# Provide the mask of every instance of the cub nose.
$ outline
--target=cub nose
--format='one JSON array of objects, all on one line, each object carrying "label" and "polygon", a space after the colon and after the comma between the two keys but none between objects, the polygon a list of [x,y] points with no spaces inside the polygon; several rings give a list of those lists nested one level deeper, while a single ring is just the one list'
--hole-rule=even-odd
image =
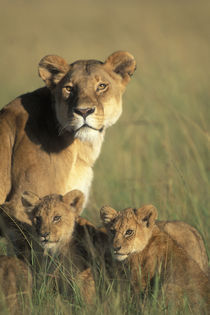
[{"label": "cub nose", "polygon": [[115,247],[113,248],[115,252],[119,251],[121,248],[121,246],[117,246],[119,247]]},{"label": "cub nose", "polygon": [[50,233],[48,232],[44,232],[46,233],[41,233],[41,237],[47,238],[48,237]]},{"label": "cub nose", "polygon": [[75,108],[74,111],[75,113],[83,117],[84,118],[85,118],[89,115],[93,113],[94,113],[95,109],[96,108],[83,108],[85,109],[79,108]]}]

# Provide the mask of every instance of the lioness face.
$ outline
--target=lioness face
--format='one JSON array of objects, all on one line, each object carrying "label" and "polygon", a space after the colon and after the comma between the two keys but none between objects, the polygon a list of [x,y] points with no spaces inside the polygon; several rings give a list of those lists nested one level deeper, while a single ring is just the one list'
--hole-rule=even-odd
[{"label": "lioness face", "polygon": [[38,198],[29,205],[28,201],[32,194],[31,192],[25,192],[22,197],[27,201],[27,205],[25,201],[26,210],[29,214],[36,231],[39,240],[45,251],[53,253],[64,243],[70,241],[72,234],[74,229],[75,221],[81,210],[84,200],[84,196],[79,190],[74,190],[69,193],[63,196],[54,194],[46,196],[42,198],[36,197]]},{"label": "lioness face", "polygon": [[120,212],[118,212],[111,208],[106,206],[101,209],[101,217],[104,224],[107,229],[110,236],[111,241],[111,245],[113,249],[114,253],[114,257],[119,261],[123,261],[133,253],[141,252],[145,247],[147,245],[152,233],[152,229],[157,215],[156,209],[153,206],[149,205],[138,209],[128,208]]},{"label": "lioness face", "polygon": [[122,96],[124,89],[135,69],[136,64],[133,56],[125,52],[117,52],[110,56],[105,63],[95,60],[83,60],[77,61],[69,65],[61,57],[55,56],[47,56],[42,59],[39,65],[39,71],[41,76],[51,90],[54,100],[56,117],[60,126],[60,133],[65,131],[72,132],[76,138],[86,141],[93,142],[108,127],[115,123],[121,114],[122,110]]},{"label": "lioness face", "polygon": [[113,79],[99,62],[95,61],[81,61],[72,65],[71,70],[56,87],[55,92],[55,105],[57,118],[61,126],[69,131],[73,131],[76,137],[80,138],[82,140],[94,139],[98,134],[102,133],[105,128],[115,123],[119,117],[122,111],[121,91],[119,88],[120,83],[117,74]]}]

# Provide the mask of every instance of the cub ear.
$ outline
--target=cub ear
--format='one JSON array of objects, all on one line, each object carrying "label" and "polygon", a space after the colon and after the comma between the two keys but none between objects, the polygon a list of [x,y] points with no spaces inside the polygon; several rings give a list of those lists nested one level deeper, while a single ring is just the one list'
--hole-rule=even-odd
[{"label": "cub ear", "polygon": [[69,70],[70,68],[69,64],[61,57],[54,55],[48,55],[44,57],[43,57],[39,63],[39,64],[38,68],[39,74],[43,81],[46,83],[47,87],[52,88],[62,79]]},{"label": "cub ear", "polygon": [[156,218],[157,220],[158,214],[157,209],[152,205],[146,205],[138,209],[134,209],[134,213],[135,213],[139,222],[143,222],[143,225],[144,223],[146,227],[151,227],[155,224]]},{"label": "cub ear", "polygon": [[75,213],[78,215],[82,212],[83,208],[83,206],[85,198],[83,193],[79,190],[77,190],[75,189],[65,194],[62,198],[64,203],[65,203],[72,208],[74,208]]},{"label": "cub ear", "polygon": [[134,58],[130,53],[123,51],[117,51],[108,57],[105,63],[105,64],[110,66],[114,72],[115,72],[121,76],[125,85],[129,82],[131,77],[136,69],[136,62]]},{"label": "cub ear", "polygon": [[108,206],[103,206],[100,211],[100,216],[104,225],[106,225],[110,223],[118,214],[117,211],[112,208]]},{"label": "cub ear", "polygon": [[28,208],[29,211],[33,208],[38,201],[40,201],[40,200],[39,196],[34,193],[30,191],[26,191],[22,193],[21,200],[22,204],[24,208]]}]

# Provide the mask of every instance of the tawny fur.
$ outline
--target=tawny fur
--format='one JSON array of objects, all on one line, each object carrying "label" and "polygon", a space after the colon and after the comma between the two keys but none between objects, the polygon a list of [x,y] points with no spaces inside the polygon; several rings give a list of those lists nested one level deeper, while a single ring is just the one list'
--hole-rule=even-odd
[{"label": "tawny fur", "polygon": [[28,266],[23,262],[16,257],[0,256],[0,304],[1,312],[4,312],[6,315],[8,310],[10,314],[30,314],[30,305],[32,294],[32,277],[31,272]]},{"label": "tawny fur", "polygon": [[208,277],[200,268],[198,264],[191,258],[183,248],[166,233],[160,230],[155,223],[157,216],[157,211],[154,206],[150,205],[137,209],[128,208],[119,213],[113,209],[105,206],[101,210],[101,214],[102,220],[109,233],[112,235],[112,246],[115,258],[120,261],[122,265],[130,270],[130,274],[131,284],[135,292],[139,293],[142,291],[146,293],[151,286],[156,276],[158,276],[160,281],[163,294],[166,304],[170,303],[174,303],[177,307],[181,306],[181,302],[186,294],[191,307],[201,310],[203,306],[206,310],[210,305],[210,295]]},{"label": "tawny fur", "polygon": [[37,236],[40,243],[43,247],[45,256],[53,256],[53,263],[56,269],[52,271],[60,292],[64,292],[71,297],[72,289],[72,283],[76,283],[84,299],[90,304],[95,295],[95,284],[92,269],[94,262],[98,260],[102,261],[105,256],[106,247],[108,246],[108,236],[104,231],[96,228],[87,220],[78,216],[81,211],[84,198],[84,195],[79,190],[74,190],[63,196],[55,194],[40,198],[29,192],[25,192],[22,199],[24,206],[30,217]]},{"label": "tawny fur", "polygon": [[[157,219],[156,224],[160,230],[166,233],[180,246],[184,249],[187,253],[199,266],[204,273],[208,274],[208,258],[206,250],[203,239],[199,232],[192,226],[182,221],[158,221]],[[111,212],[110,214],[105,214],[109,221],[109,216],[112,217]],[[114,213],[115,215],[115,210]]]},{"label": "tawny fur", "polygon": [[156,224],[161,231],[163,231],[168,234],[172,239],[176,241],[178,245],[182,247],[193,260],[198,264],[202,271],[206,274],[208,274],[209,270],[208,265],[208,258],[207,253],[202,236],[201,235],[198,231],[197,229],[183,221],[156,221]]},{"label": "tawny fur", "polygon": [[104,62],[93,60],[79,60],[69,65],[63,58],[52,55],[45,56],[39,63],[39,74],[47,86],[27,94],[22,95],[11,102],[0,111],[0,182],[0,204],[7,203],[9,213],[21,221],[29,222],[26,217],[20,200],[21,194],[28,189],[42,197],[51,193],[64,194],[73,189],[78,189],[84,192],[86,203],[93,175],[92,168],[100,152],[106,129],[117,121],[122,111],[122,95],[131,76],[135,70],[136,64],[132,55],[126,52],[115,52]]}]

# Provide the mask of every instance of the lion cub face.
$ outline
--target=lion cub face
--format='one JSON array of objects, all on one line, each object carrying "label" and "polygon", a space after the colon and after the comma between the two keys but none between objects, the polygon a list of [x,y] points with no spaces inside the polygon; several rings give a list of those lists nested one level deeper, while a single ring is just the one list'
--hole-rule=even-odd
[{"label": "lion cub face", "polygon": [[115,258],[120,261],[124,260],[130,255],[134,253],[140,252],[144,249],[148,242],[152,234],[152,230],[157,216],[157,211],[153,205],[148,205],[138,209],[128,208],[120,212],[118,212],[112,208],[107,206],[102,207],[100,212],[102,221],[108,232],[110,236]]},{"label": "lion cub face", "polygon": [[43,58],[39,64],[39,74],[51,91],[54,99],[56,116],[60,126],[60,134],[64,131],[73,132],[74,136],[84,141],[93,141],[108,127],[115,123],[119,117],[122,111],[122,104],[121,97],[127,83],[135,70],[136,64],[133,56],[126,52],[116,52],[109,57],[104,63],[96,60],[79,60],[69,65],[63,58],[53,55],[49,55]]},{"label": "lion cub face", "polygon": [[84,200],[84,196],[81,191],[74,190],[63,196],[55,194],[44,196],[46,197],[40,198],[31,192],[24,192],[22,196],[22,202],[29,216],[32,221],[33,226],[35,227],[38,238],[45,251],[55,252],[57,249],[70,240],[74,229],[75,220],[81,211]]}]

